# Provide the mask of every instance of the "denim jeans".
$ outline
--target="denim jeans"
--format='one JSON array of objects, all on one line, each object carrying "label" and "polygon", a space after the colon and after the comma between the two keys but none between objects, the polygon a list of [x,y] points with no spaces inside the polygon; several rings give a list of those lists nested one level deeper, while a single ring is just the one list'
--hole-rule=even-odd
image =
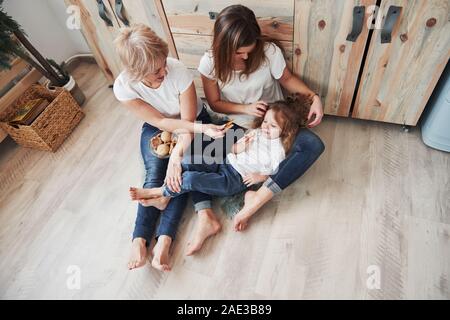
[{"label": "denim jeans", "polygon": [[[154,207],[145,207],[138,203],[137,217],[133,234],[133,239],[138,237],[146,239],[147,245],[150,244],[157,220],[160,218],[156,236],[166,235],[174,239],[178,225],[186,205],[188,194],[184,195],[171,200],[166,209],[162,212]],[[161,159],[152,154],[150,150],[149,142],[151,138],[159,129],[147,123],[144,123],[141,134],[140,147],[146,173],[145,181],[142,187],[147,188],[161,187],[164,183],[167,168],[169,159]],[[197,192],[193,192],[192,196],[196,211],[207,208],[211,208],[211,196]],[[205,123],[210,123],[211,119],[204,108],[196,119]]]},{"label": "denim jeans", "polygon": [[300,177],[306,172],[325,150],[325,146],[319,137],[311,131],[305,128],[302,128],[297,135],[294,143],[290,152],[284,160],[280,164],[278,168],[277,173],[269,177],[263,184],[275,194],[280,192]]},{"label": "denim jeans", "polygon": [[245,190],[246,186],[243,182],[241,175],[229,164],[182,164],[183,169],[181,191],[177,193],[171,190],[165,185],[163,189],[163,195],[167,197],[178,197],[188,192],[195,191],[217,196],[230,196]]}]

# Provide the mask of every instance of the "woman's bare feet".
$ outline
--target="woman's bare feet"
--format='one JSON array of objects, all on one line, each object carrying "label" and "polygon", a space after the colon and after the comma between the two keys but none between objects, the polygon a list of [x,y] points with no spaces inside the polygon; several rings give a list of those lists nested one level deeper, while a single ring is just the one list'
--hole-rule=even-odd
[{"label": "woman's bare feet", "polygon": [[253,191],[247,191],[245,195],[245,203],[243,208],[235,215],[234,220],[234,231],[242,231],[247,228],[249,219],[267,202],[273,197],[273,193],[269,189],[264,186],[262,186],[257,192]]},{"label": "woman's bare feet", "polygon": [[132,200],[136,200],[147,199],[157,197],[161,197],[162,195],[162,187],[158,188],[142,188],[130,187],[129,192],[130,192],[130,196]]},{"label": "woman's bare feet", "polygon": [[155,269],[166,272],[170,271],[171,269],[169,265],[169,251],[172,240],[169,236],[162,235],[158,237],[158,241],[153,249],[153,258],[151,264]]},{"label": "woman's bare feet", "polygon": [[187,246],[186,255],[189,256],[200,250],[205,240],[210,237],[218,233],[221,229],[221,224],[217,219],[212,209],[206,209],[198,211],[198,220],[196,225],[195,232],[192,239]]},{"label": "woman's bare feet", "polygon": [[142,238],[135,238],[132,243],[131,256],[128,265],[129,270],[130,270],[144,266],[146,262],[147,254],[146,240]]},{"label": "woman's bare feet", "polygon": [[142,199],[138,200],[141,205],[147,207],[152,206],[162,211],[163,210],[166,208],[170,200],[170,197],[157,197],[159,198]]}]

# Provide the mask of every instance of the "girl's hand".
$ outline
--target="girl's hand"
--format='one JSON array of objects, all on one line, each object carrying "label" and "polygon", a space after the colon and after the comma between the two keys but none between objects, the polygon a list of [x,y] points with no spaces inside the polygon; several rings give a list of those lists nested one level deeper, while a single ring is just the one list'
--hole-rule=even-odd
[{"label": "girl's hand", "polygon": [[214,139],[220,138],[224,136],[226,131],[225,124],[223,125],[206,124],[202,124],[202,128],[201,131],[206,135]]},{"label": "girl's hand", "polygon": [[248,173],[243,179],[244,184],[248,187],[265,181],[268,177],[267,175],[264,175],[256,173]]},{"label": "girl's hand", "polygon": [[254,140],[255,138],[255,131],[251,131],[251,132],[243,136],[245,137],[242,138],[242,142],[244,145],[244,150],[248,150],[249,147]]},{"label": "girl's hand", "polygon": [[267,110],[268,106],[266,102],[262,101],[258,101],[254,103],[246,106],[245,111],[246,114],[258,117],[263,117],[265,114]]},{"label": "girl's hand", "polygon": [[255,135],[253,130],[252,132],[246,134],[240,139],[232,146],[231,152],[235,154],[238,154],[247,150],[250,145],[254,139]]},{"label": "girl's hand", "polygon": [[173,191],[174,192],[181,192],[182,174],[181,160],[182,160],[180,156],[176,154],[172,154],[169,160],[168,166],[167,168],[165,182],[169,189]]},{"label": "girl's hand", "polygon": [[313,99],[313,102],[310,108],[310,111],[308,115],[308,122],[311,120],[313,116],[315,116],[314,120],[310,123],[308,125],[309,129],[310,128],[317,126],[321,121],[323,117],[323,110],[322,103],[319,96],[315,95]]}]

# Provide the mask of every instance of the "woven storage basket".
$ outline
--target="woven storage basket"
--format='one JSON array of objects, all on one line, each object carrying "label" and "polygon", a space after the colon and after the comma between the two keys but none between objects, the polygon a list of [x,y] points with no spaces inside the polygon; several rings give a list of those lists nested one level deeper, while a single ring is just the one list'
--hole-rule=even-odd
[{"label": "woven storage basket", "polygon": [[[84,113],[69,92],[61,88],[53,92],[40,85],[33,85],[27,90],[13,103],[0,114],[0,127],[4,129],[19,145],[42,150],[55,152],[78,124],[84,116]],[[18,108],[29,101],[38,98],[42,98],[47,99],[50,103],[40,115],[29,125],[22,125],[12,126],[7,122],[15,113]]]}]

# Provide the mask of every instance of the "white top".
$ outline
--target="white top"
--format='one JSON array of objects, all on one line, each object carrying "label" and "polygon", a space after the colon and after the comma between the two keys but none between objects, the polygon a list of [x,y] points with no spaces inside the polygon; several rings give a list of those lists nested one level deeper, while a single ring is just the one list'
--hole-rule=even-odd
[{"label": "white top", "polygon": [[[189,70],[185,67],[183,63],[176,59],[167,57],[167,74],[159,88],[155,89],[149,87],[140,82],[134,82],[130,80],[125,70],[116,78],[113,89],[116,98],[121,101],[140,99],[149,104],[166,117],[175,118],[179,117],[180,113],[180,94],[187,90],[193,81],[193,77]],[[197,96],[197,115],[202,111],[202,101]]]},{"label": "white top", "polygon": [[[286,66],[284,57],[280,48],[272,43],[267,43],[265,49],[265,53],[267,60],[254,72],[247,77],[243,76],[239,78],[240,71],[234,71],[230,81],[224,85],[219,79],[218,82],[219,88],[221,92],[221,98],[226,101],[239,104],[250,104],[261,100],[270,103],[284,98],[282,92],[278,79],[280,79]],[[198,70],[201,74],[210,79],[216,80],[214,73],[214,59],[211,51],[207,51],[201,59]],[[238,114],[240,115],[228,115],[237,124],[245,128],[250,128],[255,116]]]},{"label": "white top", "polygon": [[265,136],[260,129],[256,129],[255,136],[248,149],[238,154],[230,153],[227,156],[228,161],[239,174],[243,177],[250,173],[257,173],[265,175],[272,175],[277,171],[279,164],[285,159],[285,152],[280,138],[274,139],[270,139]]}]

